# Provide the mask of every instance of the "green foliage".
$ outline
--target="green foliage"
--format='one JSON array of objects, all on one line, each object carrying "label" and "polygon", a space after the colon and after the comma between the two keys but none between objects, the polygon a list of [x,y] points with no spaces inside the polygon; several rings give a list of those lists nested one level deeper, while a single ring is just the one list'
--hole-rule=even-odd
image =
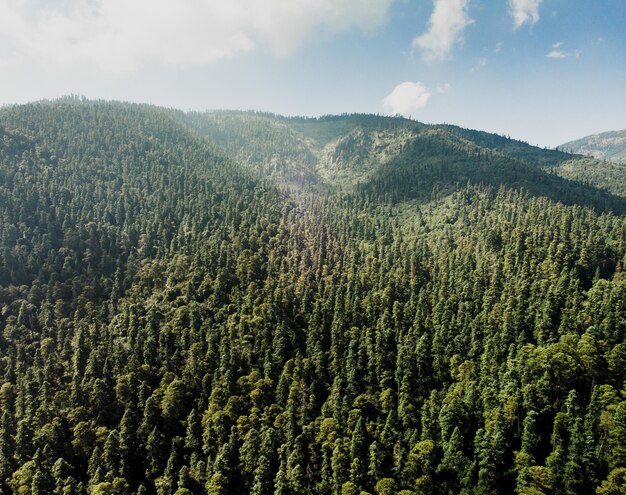
[{"label": "green foliage", "polygon": [[626,291],[626,222],[620,198],[545,171],[573,158],[496,136],[404,120],[357,115],[302,120],[247,113],[190,114],[145,106],[68,99],[0,109],[0,493],[288,494],[623,493],[626,464]]}]

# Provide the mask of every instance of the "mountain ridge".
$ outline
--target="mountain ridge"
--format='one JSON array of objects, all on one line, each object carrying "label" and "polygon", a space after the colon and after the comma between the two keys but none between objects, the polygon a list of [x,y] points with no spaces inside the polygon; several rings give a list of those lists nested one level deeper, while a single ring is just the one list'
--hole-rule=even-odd
[{"label": "mountain ridge", "polygon": [[572,153],[591,156],[600,159],[619,162],[626,163],[626,129],[623,130],[609,131],[593,134],[562,144],[558,148]]},{"label": "mountain ridge", "polygon": [[[373,178],[382,165],[391,161],[400,162],[402,153],[406,153],[412,142],[419,138],[424,144],[430,139],[439,140],[441,144],[427,144],[441,149],[453,147],[456,158],[441,156],[442,160],[474,160],[478,155],[487,160],[502,162],[500,174],[520,175],[514,169],[526,166],[537,169],[527,171],[532,178],[525,186],[536,193],[551,194],[550,189],[540,191],[542,182],[553,183],[552,189],[557,199],[564,200],[564,196],[559,196],[558,190],[568,186],[557,186],[554,175],[580,184],[578,196],[586,198],[586,204],[622,208],[619,197],[626,197],[626,179],[623,175],[625,165],[569,154],[559,150],[542,149],[511,138],[446,124],[429,125],[400,117],[388,117],[369,114],[347,114],[316,117],[287,117],[265,112],[243,111],[225,111],[189,112],[143,104],[130,104],[132,108],[171,119],[171,123],[208,139],[215,153],[224,153],[262,176],[283,177],[285,184],[315,184],[332,189],[350,189]],[[30,105],[129,105],[122,102],[91,101],[75,97],[67,97],[56,100],[36,102]],[[377,142],[377,148],[363,154],[364,148],[359,148],[360,157],[351,153],[356,149],[354,132],[360,135],[361,144]],[[482,173],[468,169],[457,178],[463,183],[474,175]],[[345,163],[340,156],[350,156],[351,164]],[[12,107],[4,107],[4,113],[9,115]]]},{"label": "mountain ridge", "polygon": [[[524,184],[533,193],[547,194],[565,200],[557,191],[568,186],[558,185],[557,175],[574,182],[581,180],[580,191],[570,197],[588,198],[586,204],[622,204],[618,196],[626,196],[626,179],[620,177],[615,165],[609,166],[560,151],[541,149],[510,138],[448,125],[429,125],[401,118],[359,114],[312,118],[283,117],[257,113],[220,111],[193,114],[190,122],[201,134],[222,144],[232,153],[247,153],[244,159],[250,166],[266,173],[285,174],[286,182],[299,181],[325,185],[333,189],[348,190],[375,177],[381,167],[390,162],[398,164],[410,158],[411,153],[424,156],[414,145],[418,141],[428,148],[433,156],[440,154],[440,164],[432,164],[430,173],[442,163],[463,160],[493,163],[493,174],[502,174],[502,184],[507,184],[507,175],[522,177],[519,168],[528,167],[527,173],[532,179]],[[484,173],[470,168],[460,168],[461,174],[453,181],[484,180]],[[268,137],[271,128],[274,140],[264,140],[259,147],[259,136]],[[350,156],[350,165],[341,160],[342,155]],[[542,191],[541,183],[553,184]],[[617,179],[605,181],[604,174]],[[289,166],[295,163],[299,165],[297,171]],[[597,186],[603,190],[592,192],[593,186]],[[248,139],[240,140],[247,131]],[[314,126],[322,124],[320,131]],[[303,121],[308,129],[302,129]],[[315,140],[321,133],[321,140]],[[441,155],[443,149],[447,155]]]}]

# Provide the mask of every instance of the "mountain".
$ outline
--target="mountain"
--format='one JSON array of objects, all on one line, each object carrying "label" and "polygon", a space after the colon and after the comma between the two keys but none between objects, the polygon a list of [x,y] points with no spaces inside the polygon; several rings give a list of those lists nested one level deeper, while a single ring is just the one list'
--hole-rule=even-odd
[{"label": "mountain", "polygon": [[0,108],[0,492],[36,494],[283,494],[620,493],[624,490],[626,382],[626,218],[623,195],[593,186],[602,176],[597,167],[589,180],[575,180],[586,166],[605,163],[481,132],[370,115],[293,118],[250,112],[189,113],[143,105],[68,98]]},{"label": "mountain", "polygon": [[626,162],[626,129],[619,131],[610,131],[587,136],[577,140],[572,141],[562,144],[559,148],[567,152],[592,156],[600,159],[621,162]]},{"label": "mountain", "polygon": [[[626,177],[617,166],[608,167],[602,162],[554,150],[545,150],[509,138],[447,125],[432,126],[405,119],[356,114],[315,118],[291,118],[251,112],[209,112],[181,115],[181,121],[220,146],[246,166],[264,175],[274,175],[291,184],[318,184],[330,189],[351,190],[358,188],[371,188],[382,180],[387,182],[385,194],[392,190],[398,200],[429,197],[434,184],[449,191],[466,182],[519,187],[539,196],[546,195],[563,202],[572,200],[597,207],[623,208],[623,200],[614,196],[626,197]],[[601,168],[606,174],[589,172]]]}]

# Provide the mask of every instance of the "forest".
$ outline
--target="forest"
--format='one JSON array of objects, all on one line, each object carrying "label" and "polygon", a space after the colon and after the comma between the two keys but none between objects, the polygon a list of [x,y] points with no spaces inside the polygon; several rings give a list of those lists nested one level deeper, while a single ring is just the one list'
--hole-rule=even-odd
[{"label": "forest", "polygon": [[41,495],[239,495],[390,495],[517,494],[521,495],[626,494],[626,213],[626,179],[618,164],[532,146],[506,137],[443,125],[427,125],[407,119],[355,114],[314,118],[291,118],[252,112],[185,112],[151,106],[70,98],[0,108],[0,494]]}]

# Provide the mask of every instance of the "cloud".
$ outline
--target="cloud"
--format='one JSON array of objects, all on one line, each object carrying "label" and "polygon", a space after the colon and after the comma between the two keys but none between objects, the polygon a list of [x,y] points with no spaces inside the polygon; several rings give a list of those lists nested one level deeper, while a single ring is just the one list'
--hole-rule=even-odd
[{"label": "cloud", "polygon": [[471,72],[475,72],[483,68],[487,65],[488,60],[486,56],[482,56],[476,63],[473,67],[472,66]]},{"label": "cloud", "polygon": [[451,87],[451,85],[447,82],[442,85],[438,85],[436,88],[437,93],[442,94],[444,94],[448,92]]},{"label": "cloud", "polygon": [[557,42],[552,45],[552,48],[546,55],[547,58],[558,59],[562,59],[572,57],[580,58],[581,52],[578,50],[571,52],[559,49],[565,44],[562,42]]},{"label": "cloud", "polygon": [[539,11],[539,7],[542,1],[543,0],[509,0],[509,12],[513,20],[515,29],[518,29],[525,24],[534,24],[540,20]]},{"label": "cloud", "polygon": [[420,82],[410,82],[406,81],[396,86],[391,93],[384,98],[382,102],[384,113],[390,115],[397,115],[412,116],[420,109],[425,106],[431,96],[431,91]]},{"label": "cloud", "polygon": [[546,55],[547,58],[560,59],[566,58],[570,56],[571,55],[567,52],[559,50],[554,49],[549,52]]},{"label": "cloud", "polygon": [[322,32],[335,32],[352,28],[373,30],[384,21],[391,0],[177,0],[65,0],[61,2],[41,0],[0,0],[0,65],[32,63],[55,69],[78,66],[106,73],[128,73],[153,64],[175,68],[201,66],[261,47],[280,57],[291,55],[306,39]]},{"label": "cloud", "polygon": [[424,33],[414,39],[412,43],[413,48],[418,48],[422,51],[423,57],[426,62],[430,62],[436,60],[444,60],[448,58],[452,49],[456,43],[462,41],[462,35],[463,31],[466,27],[474,22],[469,16],[467,12],[469,0],[434,0],[434,9],[429,21],[428,30]]}]

